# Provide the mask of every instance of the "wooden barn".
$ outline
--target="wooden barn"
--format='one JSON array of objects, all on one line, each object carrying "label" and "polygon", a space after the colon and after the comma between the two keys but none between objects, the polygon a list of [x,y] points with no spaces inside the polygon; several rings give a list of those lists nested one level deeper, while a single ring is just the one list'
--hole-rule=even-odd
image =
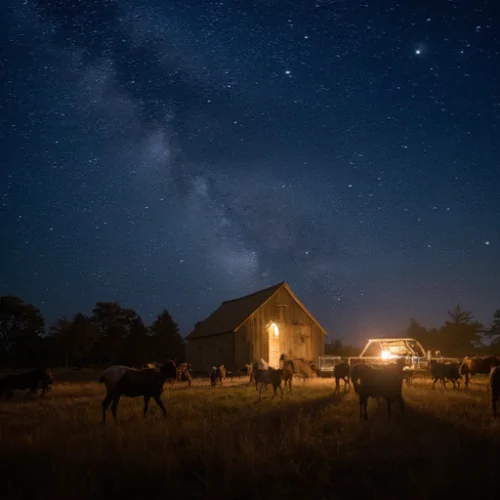
[{"label": "wooden barn", "polygon": [[187,336],[186,357],[194,370],[209,370],[212,366],[223,364],[228,370],[236,370],[261,357],[274,367],[279,367],[279,358],[282,353],[295,357],[316,361],[318,356],[324,354],[325,330],[299,300],[284,281],[277,284],[242,297],[226,301],[202,322]]}]

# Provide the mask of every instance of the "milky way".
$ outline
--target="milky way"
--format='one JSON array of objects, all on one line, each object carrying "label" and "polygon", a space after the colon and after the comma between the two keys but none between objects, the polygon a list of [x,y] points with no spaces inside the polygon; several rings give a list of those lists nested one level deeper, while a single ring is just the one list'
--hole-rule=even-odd
[{"label": "milky way", "polygon": [[500,143],[498,139],[500,112],[500,19],[493,15],[493,2],[424,2],[418,8],[392,2],[320,1],[287,3],[145,1],[7,0],[4,15],[8,42],[2,50],[1,117],[3,159],[0,174],[1,251],[0,294],[16,294],[40,307],[49,323],[59,316],[90,311],[95,301],[114,300],[139,311],[147,323],[164,308],[170,311],[185,333],[223,301],[286,280],[333,337],[358,342],[371,335],[403,333],[412,315],[428,326],[437,326],[446,318],[446,310],[458,303],[486,323],[500,304]]}]

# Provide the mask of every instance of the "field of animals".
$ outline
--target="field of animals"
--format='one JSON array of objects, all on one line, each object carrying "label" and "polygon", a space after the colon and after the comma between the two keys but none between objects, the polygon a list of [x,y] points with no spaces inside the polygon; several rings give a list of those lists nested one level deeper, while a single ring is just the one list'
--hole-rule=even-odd
[{"label": "field of animals", "polygon": [[[211,373],[189,380],[178,379],[168,363],[160,367],[150,366],[148,376],[138,381],[130,374],[120,379],[122,395],[118,407],[117,424],[110,418],[102,425],[102,403],[108,393],[102,370],[54,371],[52,383],[44,395],[18,390],[0,402],[0,481],[3,498],[99,499],[126,498],[304,498],[325,499],[347,497],[393,498],[398,497],[427,499],[456,494],[496,499],[500,466],[500,420],[492,420],[491,393],[486,375],[473,375],[467,388],[452,389],[452,384],[434,383],[429,373],[413,377],[410,383],[400,378],[400,392],[404,401],[404,413],[396,403],[389,418],[385,398],[394,394],[390,375],[353,374],[355,384],[344,386],[341,379],[337,392],[334,378],[292,378],[292,392],[288,385],[281,396],[284,380],[274,370],[257,372],[252,376],[216,376]],[[166,382],[160,396],[166,410],[166,419],[158,405],[152,403],[143,417],[143,393],[153,398],[157,395],[150,382],[158,375]],[[361,394],[368,394],[368,420],[359,417]],[[273,383],[280,386],[273,399]]]}]

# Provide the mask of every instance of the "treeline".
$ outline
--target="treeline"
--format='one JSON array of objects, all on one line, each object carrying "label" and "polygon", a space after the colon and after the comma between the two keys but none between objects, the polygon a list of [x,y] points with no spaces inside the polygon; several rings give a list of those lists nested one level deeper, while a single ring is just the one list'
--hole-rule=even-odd
[{"label": "treeline", "polygon": [[[493,354],[500,355],[500,309],[495,312],[490,326],[486,326],[475,320],[473,314],[457,305],[454,309],[448,311],[448,320],[438,328],[427,328],[415,319],[411,318],[406,333],[400,336],[414,338],[420,342],[426,350],[431,350],[434,356],[437,350],[445,357],[463,357],[467,355],[482,355]],[[335,340],[325,345],[325,354],[335,355],[345,357],[357,357],[361,352],[362,348],[345,345],[339,340]]]},{"label": "treeline", "polygon": [[494,312],[491,324],[486,326],[475,320],[473,314],[457,305],[454,309],[448,311],[448,320],[438,328],[426,328],[414,318],[410,319],[410,324],[407,330],[407,336],[419,340],[427,350],[438,351],[445,357],[462,357],[468,355],[500,354],[500,308]]},{"label": "treeline", "polygon": [[71,318],[63,317],[47,328],[42,314],[38,308],[14,296],[1,296],[0,301],[0,366],[11,368],[17,367],[48,366],[82,366],[115,363],[137,366],[152,360],[161,361],[168,356],[184,362],[185,352],[185,344],[180,334],[178,326],[167,310],[163,310],[151,325],[146,326],[140,315],[132,309],[123,308],[117,302],[97,302],[90,316],[79,312]]}]

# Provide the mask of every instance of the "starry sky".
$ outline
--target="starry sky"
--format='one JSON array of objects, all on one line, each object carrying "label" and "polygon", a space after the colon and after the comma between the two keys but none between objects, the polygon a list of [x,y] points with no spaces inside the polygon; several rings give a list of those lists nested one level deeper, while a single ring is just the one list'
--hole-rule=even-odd
[{"label": "starry sky", "polygon": [[285,280],[334,338],[361,344],[370,336],[403,333],[412,315],[428,326],[439,326],[457,302],[487,324],[500,304],[500,11],[494,0],[400,2],[387,0],[213,1],[189,0],[3,0],[1,10],[0,122],[2,142],[0,170],[0,294],[15,294],[40,307],[49,324],[58,317],[91,310],[96,301],[114,301],[137,310],[148,324],[164,308],[169,309],[184,335],[222,302]]}]

